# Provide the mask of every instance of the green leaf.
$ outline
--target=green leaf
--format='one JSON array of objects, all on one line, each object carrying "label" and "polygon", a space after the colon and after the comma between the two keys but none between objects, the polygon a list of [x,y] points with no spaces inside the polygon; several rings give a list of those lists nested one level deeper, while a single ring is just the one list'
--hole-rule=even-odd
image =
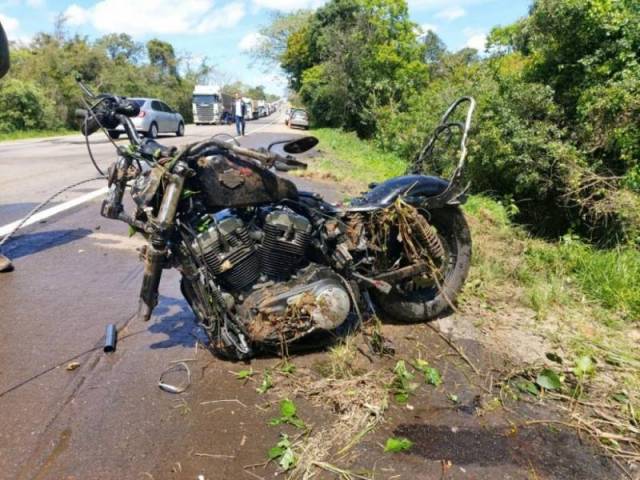
[{"label": "green leaf", "polygon": [[414,360],[413,364],[414,368],[415,368],[420,371],[423,372],[429,367],[429,363],[421,358],[418,358]]},{"label": "green leaf", "polygon": [[616,401],[620,403],[624,403],[624,404],[628,403],[629,399],[628,395],[624,392],[619,392],[612,395],[612,398]]},{"label": "green leaf", "polygon": [[259,394],[263,394],[273,387],[272,377],[270,371],[266,370],[263,377],[261,384],[256,390]]},{"label": "green leaf", "polygon": [[410,449],[414,443],[405,438],[399,438],[391,437],[387,439],[384,449],[384,452],[398,453]]},{"label": "green leaf", "polygon": [[274,426],[279,425],[285,422],[286,420],[282,418],[271,418],[268,423],[270,426]]},{"label": "green leaf", "polygon": [[590,356],[581,356],[576,360],[576,364],[573,370],[574,374],[579,378],[583,378],[594,373],[595,371],[595,364]]},{"label": "green leaf", "polygon": [[442,383],[442,379],[440,373],[436,368],[432,367],[427,367],[424,372],[426,382],[431,385],[438,386]]},{"label": "green leaf", "polygon": [[527,380],[523,380],[523,381],[518,382],[517,381],[516,386],[521,392],[528,393],[534,396],[538,396],[539,392],[538,387],[532,382]]},{"label": "green leaf", "polygon": [[290,441],[286,434],[281,434],[281,438],[275,446],[269,449],[267,453],[269,460],[279,459],[279,464],[282,469],[286,471],[294,466],[297,460]]},{"label": "green leaf", "polygon": [[448,394],[448,399],[452,402],[457,404],[459,402],[459,398],[457,394]]},{"label": "green leaf", "polygon": [[536,379],[536,384],[540,387],[549,390],[557,390],[561,388],[561,381],[557,374],[553,370],[549,369],[543,369],[538,375]]},{"label": "green leaf", "polygon": [[296,371],[296,367],[294,364],[290,363],[286,360],[280,368],[280,372],[289,375],[287,374],[292,374]]},{"label": "green leaf", "polygon": [[396,402],[403,404],[407,402],[409,397],[409,396],[408,392],[398,392],[394,394],[394,399],[395,397]]},{"label": "green leaf", "polygon": [[129,237],[133,237],[136,233],[136,232],[135,228],[130,225],[128,227],[128,235]]},{"label": "green leaf", "polygon": [[286,399],[281,402],[280,406],[280,410],[282,417],[286,418],[290,418],[296,416],[297,409],[295,405],[291,400],[287,399]]},{"label": "green leaf", "polygon": [[408,371],[405,363],[404,360],[399,360],[396,364],[393,370],[397,378],[402,379],[409,379],[409,380],[414,378],[414,375],[410,372]]},{"label": "green leaf", "polygon": [[285,450],[281,447],[276,446],[271,448],[270,448],[268,452],[268,457],[271,461],[283,455],[284,451]]},{"label": "green leaf", "polygon": [[254,371],[251,369],[247,369],[249,370],[243,370],[236,372],[235,373],[236,378],[240,380],[248,379],[249,378],[254,375]]},{"label": "green leaf", "polygon": [[280,459],[279,464],[282,469],[286,471],[295,466],[296,460],[295,454],[291,448],[286,448]]}]

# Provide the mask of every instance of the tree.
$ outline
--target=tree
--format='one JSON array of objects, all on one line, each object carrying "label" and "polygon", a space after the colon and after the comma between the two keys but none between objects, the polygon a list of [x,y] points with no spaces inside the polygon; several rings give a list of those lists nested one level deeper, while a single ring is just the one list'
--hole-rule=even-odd
[{"label": "tree", "polygon": [[170,75],[177,78],[177,63],[174,49],[170,43],[156,39],[152,39],[146,43],[148,57],[150,64],[156,67],[165,75]]},{"label": "tree", "polygon": [[308,10],[299,10],[290,14],[284,14],[278,13],[273,15],[271,23],[263,27],[259,30],[260,40],[251,52],[253,57],[264,64],[267,68],[271,68],[275,65],[279,65],[287,49],[289,37],[307,24],[312,12]]},{"label": "tree", "polygon": [[138,62],[143,51],[143,46],[139,43],[134,41],[128,34],[122,33],[118,34],[112,33],[99,38],[96,42],[97,47],[104,49],[111,60],[118,62],[124,62],[126,61],[134,63]]},{"label": "tree", "polygon": [[425,47],[425,52],[424,59],[427,64],[435,64],[439,62],[447,51],[446,46],[437,34],[431,30],[429,30],[421,37]]},{"label": "tree", "polygon": [[331,0],[309,17],[308,21],[287,37],[287,49],[281,57],[283,69],[289,74],[292,88],[298,92],[317,122],[354,129],[364,136],[372,135],[376,126],[375,110],[381,106],[393,103],[404,104],[409,91],[424,86],[428,78],[428,70],[424,62],[424,45],[419,42],[415,34],[416,25],[410,21],[406,2],[402,0]]}]

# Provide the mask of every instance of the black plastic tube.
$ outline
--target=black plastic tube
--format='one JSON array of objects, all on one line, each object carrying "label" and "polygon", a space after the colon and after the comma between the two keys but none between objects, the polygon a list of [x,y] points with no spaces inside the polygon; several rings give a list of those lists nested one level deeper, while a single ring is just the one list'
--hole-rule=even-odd
[{"label": "black plastic tube", "polygon": [[109,353],[114,352],[116,348],[117,336],[117,330],[115,324],[108,324],[106,328],[104,351],[105,353]]}]

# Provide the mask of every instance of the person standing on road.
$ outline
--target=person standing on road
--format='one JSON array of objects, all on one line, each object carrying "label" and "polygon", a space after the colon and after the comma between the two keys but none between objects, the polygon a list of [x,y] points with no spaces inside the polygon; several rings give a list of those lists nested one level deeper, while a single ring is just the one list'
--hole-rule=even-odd
[{"label": "person standing on road", "polygon": [[235,93],[234,113],[236,126],[237,136],[245,136],[245,124],[246,104],[242,100],[239,93]]}]

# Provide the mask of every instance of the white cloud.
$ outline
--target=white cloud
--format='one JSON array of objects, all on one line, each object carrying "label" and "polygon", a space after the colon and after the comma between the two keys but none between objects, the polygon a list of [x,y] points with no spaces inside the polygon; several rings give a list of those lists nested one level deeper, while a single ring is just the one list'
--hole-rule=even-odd
[{"label": "white cloud", "polygon": [[244,52],[250,51],[261,45],[265,39],[264,35],[257,32],[250,32],[243,37],[240,41],[238,45],[239,49]]},{"label": "white cloud", "polygon": [[285,12],[291,12],[300,9],[314,9],[319,7],[324,4],[326,0],[253,0],[253,5],[257,7]]},{"label": "white cloud", "polygon": [[469,37],[465,45],[466,47],[473,48],[480,52],[484,52],[487,38],[485,34],[480,33],[478,34],[474,34]]},{"label": "white cloud", "polygon": [[465,15],[466,11],[462,7],[458,6],[453,6],[448,8],[441,10],[435,14],[435,17],[443,19],[450,21],[461,17]]},{"label": "white cloud", "polygon": [[76,4],[73,4],[68,7],[64,13],[64,15],[66,18],[68,25],[73,26],[77,26],[82,25],[86,23],[90,20],[90,12],[82,7],[81,7]]},{"label": "white cloud", "polygon": [[245,15],[244,3],[240,1],[234,1],[223,6],[217,8],[212,0],[184,0],[178,3],[173,0],[101,0],[88,9],[73,3],[65,12],[70,25],[77,25],[89,24],[102,33],[121,32],[126,32],[135,37],[151,34],[175,34],[204,33],[223,28],[229,28],[235,26]]},{"label": "white cloud", "polygon": [[26,0],[27,5],[34,8],[39,8],[44,6],[45,2],[44,0]]},{"label": "white cloud", "polygon": [[426,23],[421,25],[420,26],[420,30],[421,28],[422,32],[426,33],[429,31],[431,31],[435,33],[438,31],[438,27],[437,26],[433,24]]},{"label": "white cloud", "polygon": [[6,16],[0,13],[0,21],[6,33],[8,40],[14,40],[19,34],[19,21],[12,17]]}]

